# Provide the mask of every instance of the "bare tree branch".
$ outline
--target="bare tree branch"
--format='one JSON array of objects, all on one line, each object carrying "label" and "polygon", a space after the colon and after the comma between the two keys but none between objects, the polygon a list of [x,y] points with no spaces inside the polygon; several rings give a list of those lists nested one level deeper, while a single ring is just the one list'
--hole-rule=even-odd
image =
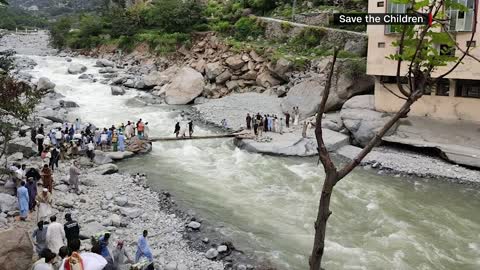
[{"label": "bare tree branch", "polygon": [[404,44],[405,40],[405,36],[407,28],[404,24],[402,31],[402,33],[399,44],[399,58],[397,62],[397,67],[396,76],[397,86],[400,92],[406,97],[410,96],[409,95],[409,94],[404,88],[401,82],[400,76],[402,61],[404,60],[402,59]]},{"label": "bare tree branch", "polygon": [[338,172],[337,182],[339,181],[352,171],[355,167],[359,165],[360,163],[371,150],[379,143],[381,139],[399,119],[405,116],[409,112],[411,105],[420,97],[415,97],[415,95],[411,95],[414,97],[407,99],[401,108],[383,127],[369,142],[361,151],[357,156]]},{"label": "bare tree branch", "polygon": [[480,58],[477,57],[473,55],[469,52],[465,51],[467,50],[462,49],[458,43],[455,38],[448,29],[446,25],[442,25],[442,27],[445,33],[447,33],[450,38],[454,43],[456,48],[457,49],[468,56],[477,61],[480,62]]},{"label": "bare tree branch", "polygon": [[383,83],[381,83],[382,86],[393,95],[397,97],[398,98],[405,100],[406,100],[409,98],[403,97],[397,94]]},{"label": "bare tree branch", "polygon": [[330,170],[337,170],[336,167],[332,161],[324,142],[323,138],[322,123],[323,115],[325,111],[326,103],[328,99],[330,93],[331,83],[333,77],[334,71],[335,66],[338,55],[339,50],[336,46],[334,49],[332,61],[330,65],[330,69],[326,84],[324,89],[321,102],[319,106],[317,114],[316,119],[315,133],[318,147],[319,157],[324,167],[325,171]]}]

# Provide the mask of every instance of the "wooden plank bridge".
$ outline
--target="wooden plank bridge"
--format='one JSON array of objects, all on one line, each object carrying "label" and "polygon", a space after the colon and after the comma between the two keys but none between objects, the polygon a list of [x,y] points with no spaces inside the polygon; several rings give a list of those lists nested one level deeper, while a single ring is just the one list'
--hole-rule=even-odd
[{"label": "wooden plank bridge", "polygon": [[210,135],[196,136],[188,137],[190,136],[180,137],[154,137],[148,139],[150,140],[147,140],[151,142],[168,141],[172,141],[193,140],[209,139],[228,138],[234,138],[247,139],[251,139],[255,138],[249,133],[244,133],[238,132],[240,133],[222,134],[216,134]]}]

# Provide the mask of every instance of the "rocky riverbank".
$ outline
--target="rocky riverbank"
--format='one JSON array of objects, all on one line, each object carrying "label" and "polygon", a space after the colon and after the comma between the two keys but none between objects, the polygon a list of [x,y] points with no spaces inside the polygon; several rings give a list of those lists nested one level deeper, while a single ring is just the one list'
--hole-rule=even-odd
[{"label": "rocky riverbank", "polygon": [[[341,159],[352,160],[361,149],[358,145],[363,145],[374,136],[374,132],[384,124],[389,118],[388,114],[376,112],[373,105],[373,96],[365,95],[354,97],[347,101],[340,111],[326,114],[323,120],[324,138],[328,149]],[[379,174],[387,174],[398,176],[430,178],[477,186],[480,184],[480,171],[464,167],[450,163],[440,158],[423,153],[390,146],[382,146],[374,149],[360,165],[367,169],[376,169]],[[275,114],[282,115],[278,113],[282,99],[262,94],[247,93],[233,95],[194,106],[199,118],[215,126],[219,126],[222,119],[228,119],[228,127],[232,130],[237,130],[245,128],[245,117],[247,113]],[[248,139],[236,139],[234,144],[247,151],[273,155],[302,156],[317,156],[317,146],[313,128],[307,130],[307,137],[303,139],[301,135],[302,129],[299,125],[284,129],[285,134],[273,133],[264,133],[264,137],[258,140]],[[316,122],[312,117],[306,120]]]},{"label": "rocky riverbank", "polygon": [[[133,152],[102,152],[97,150],[94,162],[90,162],[85,156],[79,158],[82,169],[81,182],[81,195],[68,193],[68,171],[71,161],[60,162],[60,167],[55,172],[54,207],[62,223],[65,212],[71,213],[81,226],[83,235],[88,236],[107,230],[113,232],[113,238],[125,240],[130,253],[135,252],[136,240],[143,229],[149,230],[152,249],[157,269],[254,269],[261,269],[260,263],[251,255],[238,251],[231,242],[206,221],[195,215],[191,211],[177,206],[168,192],[158,193],[149,189],[145,178],[134,177],[118,172],[120,168],[112,162],[133,156]],[[69,110],[78,106],[72,101],[65,101],[63,96],[55,92],[56,85],[46,78],[32,80],[28,70],[36,64],[27,57],[17,58],[15,74],[23,74],[24,77],[17,77],[49,92],[37,107],[35,124],[43,123],[46,130],[62,126],[64,121],[76,118]],[[21,124],[25,137],[15,134],[16,139],[8,144],[7,166],[16,163],[38,168],[42,165],[34,144],[30,139],[30,130],[34,123],[25,122]],[[14,218],[18,215],[16,198],[1,192],[0,208],[1,212],[0,225],[3,229],[34,229],[35,214],[31,215],[27,226]],[[146,153],[152,148],[143,145],[137,153]],[[83,248],[89,249],[88,241],[83,241]],[[26,62],[31,65],[18,64]],[[75,104],[69,107],[64,104]]]}]

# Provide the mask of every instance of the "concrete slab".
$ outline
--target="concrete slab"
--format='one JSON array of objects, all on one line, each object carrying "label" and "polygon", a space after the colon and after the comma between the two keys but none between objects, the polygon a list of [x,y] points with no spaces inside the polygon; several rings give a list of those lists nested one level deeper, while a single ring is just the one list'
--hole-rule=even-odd
[{"label": "concrete slab", "polygon": [[[388,171],[395,174],[416,176],[420,177],[437,178],[450,180],[459,183],[466,183],[476,185],[480,184],[480,171],[470,169],[455,165],[436,157],[432,157],[414,152],[385,147],[377,147],[370,152],[361,163],[362,166],[371,165],[376,168]],[[362,149],[351,145],[347,145],[338,149],[336,153],[350,160],[352,160]]]},{"label": "concrete slab", "polygon": [[[271,138],[271,141],[267,141],[248,139],[235,139],[235,144],[240,148],[252,152],[274,155],[295,156],[314,156],[318,154],[317,149],[317,143],[314,136],[308,136],[307,138],[302,138],[300,134],[291,132],[282,134],[276,133],[267,133],[264,137]],[[345,146],[349,144],[349,137],[341,133],[333,131],[327,129],[323,129],[324,135],[324,139],[326,146],[329,151],[334,151],[341,147]]]},{"label": "concrete slab", "polygon": [[436,120],[424,117],[410,117],[401,121],[395,133],[382,139],[385,141],[425,148],[434,148],[439,150],[443,153],[442,157],[457,164],[465,165],[480,168],[480,132],[479,123],[467,121]]}]

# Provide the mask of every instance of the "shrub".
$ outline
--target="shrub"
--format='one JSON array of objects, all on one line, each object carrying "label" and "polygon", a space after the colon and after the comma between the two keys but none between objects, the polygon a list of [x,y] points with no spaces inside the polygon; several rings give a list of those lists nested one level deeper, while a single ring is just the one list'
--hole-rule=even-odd
[{"label": "shrub", "polygon": [[283,32],[288,32],[294,27],[288,22],[282,22],[281,24],[281,28]]},{"label": "shrub", "polygon": [[215,23],[211,26],[211,28],[212,30],[220,33],[230,33],[232,30],[232,25],[227,21],[220,21]]},{"label": "shrub", "polygon": [[191,38],[189,34],[181,33],[164,33],[152,31],[146,31],[148,32],[141,33],[135,36],[134,41],[136,43],[142,42],[146,42],[152,50],[161,55],[169,53],[175,52],[177,48],[182,45],[189,45]]},{"label": "shrub", "polygon": [[345,67],[346,74],[350,79],[355,80],[365,75],[366,73],[366,60],[364,59],[351,59],[345,62],[346,69]]},{"label": "shrub", "polygon": [[318,28],[313,28],[309,27],[304,29],[299,33],[299,34],[291,39],[290,43],[295,46],[306,48],[313,48],[319,46],[321,41],[325,35],[326,34],[325,30]]},{"label": "shrub", "polygon": [[274,9],[277,5],[276,1],[274,0],[248,0],[248,4],[255,10],[260,12],[261,14],[265,14],[265,13]]},{"label": "shrub", "polygon": [[256,38],[264,34],[265,31],[263,27],[254,17],[242,17],[236,22],[234,26],[235,30],[235,37],[240,40],[245,40],[249,37]]}]

